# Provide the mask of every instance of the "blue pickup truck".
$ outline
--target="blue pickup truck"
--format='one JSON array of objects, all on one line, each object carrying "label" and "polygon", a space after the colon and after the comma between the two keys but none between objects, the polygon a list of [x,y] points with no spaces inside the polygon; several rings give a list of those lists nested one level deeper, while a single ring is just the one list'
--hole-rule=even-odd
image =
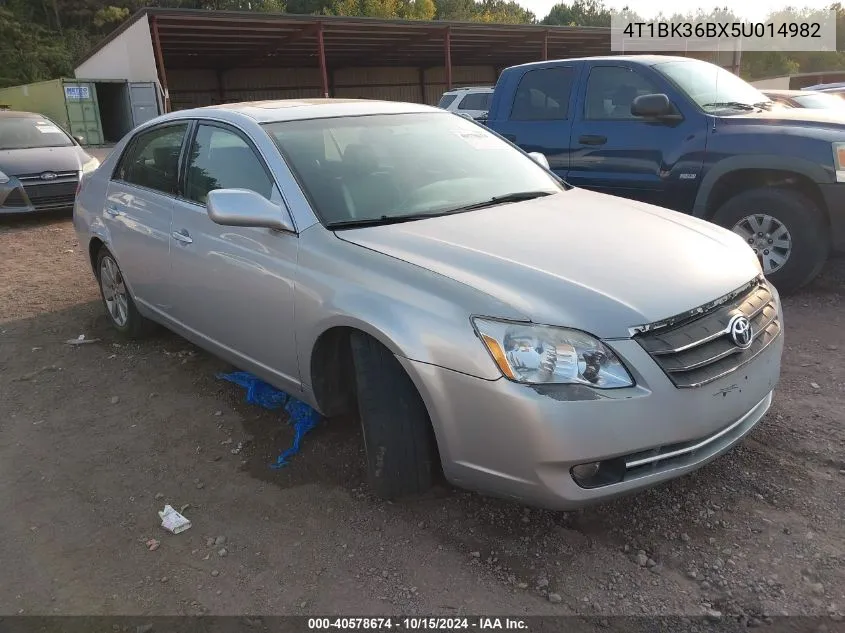
[{"label": "blue pickup truck", "polygon": [[650,203],[710,220],[740,234],[756,252],[766,275],[784,292],[794,291],[817,276],[832,250],[845,250],[845,116],[825,110],[772,110],[769,98],[735,75],[707,62],[671,56],[617,56],[539,62],[504,69],[496,85],[486,125],[526,151],[544,153],[552,170],[572,185]]}]

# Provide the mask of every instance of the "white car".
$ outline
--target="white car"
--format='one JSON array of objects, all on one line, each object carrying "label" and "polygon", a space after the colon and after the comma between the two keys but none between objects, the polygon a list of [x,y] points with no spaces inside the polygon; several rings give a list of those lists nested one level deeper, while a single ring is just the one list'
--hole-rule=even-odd
[{"label": "white car", "polygon": [[494,89],[491,87],[466,87],[462,88],[458,88],[445,92],[438,103],[438,107],[457,114],[466,115],[473,119],[486,116],[488,112]]}]

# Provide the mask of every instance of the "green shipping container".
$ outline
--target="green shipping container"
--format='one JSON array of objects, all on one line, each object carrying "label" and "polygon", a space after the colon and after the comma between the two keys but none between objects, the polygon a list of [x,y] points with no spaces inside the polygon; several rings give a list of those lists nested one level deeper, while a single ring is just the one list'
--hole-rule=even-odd
[{"label": "green shipping container", "polygon": [[82,81],[71,79],[58,79],[0,89],[0,103],[12,109],[40,113],[50,118],[72,135],[81,138],[85,145],[103,145],[104,140],[95,84],[89,81]]}]

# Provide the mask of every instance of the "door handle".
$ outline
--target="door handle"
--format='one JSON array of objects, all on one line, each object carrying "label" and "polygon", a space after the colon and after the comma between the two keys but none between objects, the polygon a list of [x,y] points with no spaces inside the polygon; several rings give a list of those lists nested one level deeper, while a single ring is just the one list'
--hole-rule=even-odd
[{"label": "door handle", "polygon": [[185,244],[189,244],[193,242],[192,238],[190,236],[187,231],[183,229],[179,231],[174,231],[170,234],[174,239]]},{"label": "door handle", "polygon": [[105,209],[105,213],[109,215],[109,216],[116,217],[121,215],[122,213],[120,210],[115,207],[110,206],[106,206]]},{"label": "door handle", "polygon": [[581,135],[578,140],[579,143],[585,145],[604,145],[607,141],[607,137],[600,135]]},{"label": "door handle", "polygon": [[583,136],[579,136],[577,141],[583,145],[604,145],[607,141],[607,137],[596,134],[586,134]]}]

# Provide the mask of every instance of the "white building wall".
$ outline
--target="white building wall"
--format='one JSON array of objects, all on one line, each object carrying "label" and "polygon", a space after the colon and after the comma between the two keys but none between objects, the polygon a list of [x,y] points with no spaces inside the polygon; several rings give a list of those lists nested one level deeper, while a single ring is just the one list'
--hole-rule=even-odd
[{"label": "white building wall", "polygon": [[790,76],[783,76],[779,77],[771,78],[751,82],[751,85],[759,89],[785,90],[790,88]]},{"label": "white building wall", "polygon": [[147,15],[142,15],[136,22],[75,69],[75,77],[82,79],[121,79],[131,81],[155,81],[158,85],[158,78],[149,23]]}]

